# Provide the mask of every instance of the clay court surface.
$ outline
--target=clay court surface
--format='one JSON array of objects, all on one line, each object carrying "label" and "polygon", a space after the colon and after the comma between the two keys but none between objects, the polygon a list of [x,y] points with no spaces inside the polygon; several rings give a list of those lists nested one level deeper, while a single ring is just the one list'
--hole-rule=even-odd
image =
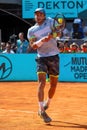
[{"label": "clay court surface", "polygon": [[[0,82],[0,130],[87,130],[87,83],[72,83],[62,82],[58,83],[57,89],[54,97],[50,105],[50,107],[47,111],[47,112],[52,119],[52,121],[50,124],[46,124],[39,118],[37,113],[38,109],[37,96],[37,88],[38,82]],[[45,98],[46,98],[48,87],[49,89],[49,83],[47,82],[45,90]]]}]

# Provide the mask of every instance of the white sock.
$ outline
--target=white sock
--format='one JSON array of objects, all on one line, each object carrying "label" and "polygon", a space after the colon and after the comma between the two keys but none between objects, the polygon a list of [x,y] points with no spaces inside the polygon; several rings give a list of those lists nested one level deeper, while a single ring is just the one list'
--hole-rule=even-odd
[{"label": "white sock", "polygon": [[40,111],[44,111],[43,102],[39,102],[39,109]]}]

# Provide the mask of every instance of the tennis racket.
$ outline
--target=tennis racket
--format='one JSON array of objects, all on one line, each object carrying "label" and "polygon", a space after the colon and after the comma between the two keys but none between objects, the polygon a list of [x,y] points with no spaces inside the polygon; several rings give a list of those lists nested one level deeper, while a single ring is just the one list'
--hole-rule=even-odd
[{"label": "tennis racket", "polygon": [[[35,43],[35,49],[37,45],[39,47],[43,44],[45,43],[43,42],[47,42],[52,38],[56,38],[58,35],[59,34],[64,30],[65,26],[65,18],[63,14],[61,13],[57,13],[53,20],[53,27],[51,29],[52,31],[50,35],[49,33],[47,37],[43,37],[43,38],[36,42]],[[32,44],[36,39],[35,38],[35,36],[32,36],[30,39],[31,42],[32,40]]]},{"label": "tennis racket", "polygon": [[60,33],[64,30],[65,26],[65,22],[66,24],[65,19],[65,18],[63,14],[61,13],[57,13],[55,17],[54,18],[52,30],[51,35],[53,35],[54,38],[57,37],[57,34]]}]

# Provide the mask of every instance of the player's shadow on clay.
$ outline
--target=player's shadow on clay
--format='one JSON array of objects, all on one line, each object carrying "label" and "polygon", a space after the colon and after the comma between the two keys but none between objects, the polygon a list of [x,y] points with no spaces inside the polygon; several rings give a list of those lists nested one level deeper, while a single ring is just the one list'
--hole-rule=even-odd
[{"label": "player's shadow on clay", "polygon": [[[87,125],[77,124],[79,123],[73,123],[60,121],[51,121],[54,123],[58,122],[57,123],[57,125],[55,124],[51,124],[50,122],[50,126],[60,127],[71,128],[82,128],[87,129]],[[58,126],[58,124],[59,124],[59,125]],[[64,124],[65,124],[65,125],[64,126]]]}]

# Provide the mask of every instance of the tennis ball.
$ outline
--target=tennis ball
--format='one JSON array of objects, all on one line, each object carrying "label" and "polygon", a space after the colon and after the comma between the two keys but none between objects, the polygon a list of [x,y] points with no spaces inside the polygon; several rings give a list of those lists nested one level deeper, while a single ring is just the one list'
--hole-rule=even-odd
[{"label": "tennis ball", "polygon": [[59,24],[62,24],[63,22],[63,18],[59,18],[58,20]]}]

